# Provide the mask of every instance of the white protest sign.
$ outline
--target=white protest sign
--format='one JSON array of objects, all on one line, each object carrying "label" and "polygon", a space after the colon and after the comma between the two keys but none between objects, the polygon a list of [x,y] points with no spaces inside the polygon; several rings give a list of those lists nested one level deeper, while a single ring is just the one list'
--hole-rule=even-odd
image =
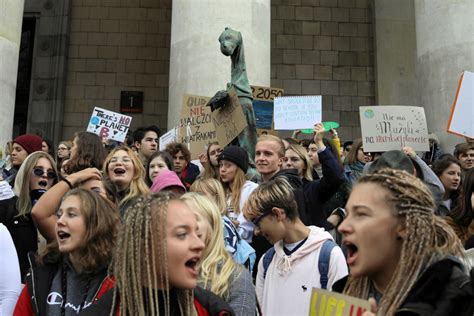
[{"label": "white protest sign", "polygon": [[464,71],[460,79],[457,92],[448,123],[448,132],[462,136],[466,136],[474,138],[474,72]]},{"label": "white protest sign", "polygon": [[124,142],[130,125],[131,123],[132,117],[97,107],[95,107],[91,116],[87,129],[87,131],[98,135],[103,139],[111,139],[120,142]]},{"label": "white protest sign", "polygon": [[275,130],[291,130],[313,128],[315,123],[321,122],[321,96],[294,96],[290,97],[278,97],[274,99],[274,122]]},{"label": "white protest sign", "polygon": [[177,128],[173,128],[166,133],[162,135],[159,139],[159,150],[161,151],[165,150],[167,145],[170,143],[177,142],[178,140],[178,130]]},{"label": "white protest sign", "polygon": [[406,146],[411,147],[416,151],[429,151],[429,142],[424,108],[411,106],[364,106],[359,108],[364,151],[369,152],[381,152],[391,150],[399,150]]}]

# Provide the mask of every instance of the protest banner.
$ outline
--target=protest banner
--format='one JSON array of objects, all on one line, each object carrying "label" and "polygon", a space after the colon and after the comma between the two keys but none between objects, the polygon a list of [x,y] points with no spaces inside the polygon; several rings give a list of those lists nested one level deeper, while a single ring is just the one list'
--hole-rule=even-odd
[{"label": "protest banner", "polygon": [[311,294],[310,309],[309,316],[361,316],[366,310],[370,311],[370,304],[368,301],[321,289],[313,288]]},{"label": "protest banner", "polygon": [[217,140],[222,148],[228,144],[243,131],[247,124],[247,120],[246,119],[234,88],[229,89],[229,96],[225,105],[212,113],[212,121],[214,125],[217,136]]},{"label": "protest banner", "polygon": [[98,135],[103,139],[109,139],[114,140],[120,142],[124,142],[130,125],[132,120],[132,117],[115,112],[104,109],[103,108],[95,107],[92,113],[87,129],[87,131]]},{"label": "protest banner", "polygon": [[369,152],[381,152],[389,150],[399,150],[407,146],[411,147],[416,151],[429,151],[429,143],[425,113],[423,107],[405,106],[363,106],[359,108],[364,151]]},{"label": "protest banner", "polygon": [[167,145],[170,143],[177,142],[178,140],[178,130],[177,128],[173,128],[167,132],[160,137],[159,140],[159,150],[161,151],[165,150]]},{"label": "protest banner", "polygon": [[256,121],[256,125],[257,129],[267,130],[271,130],[273,127],[273,121],[274,99],[276,97],[281,97],[283,94],[283,89],[270,87],[251,86],[252,91],[253,95],[253,101],[252,103],[255,115]]},{"label": "protest banner", "polygon": [[205,146],[210,142],[217,141],[216,132],[211,117],[211,109],[206,105],[210,98],[205,96],[191,95],[186,94],[183,98],[183,102],[180,119],[178,138],[178,142],[188,144],[188,148],[191,153],[191,159],[198,159],[199,155],[205,151]]},{"label": "protest banner", "polygon": [[292,96],[290,97],[277,97],[274,101],[274,122],[276,130],[287,130],[306,129],[313,128],[316,122],[321,122],[321,96]]},{"label": "protest banner", "polygon": [[474,72],[464,71],[460,78],[456,94],[455,100],[453,104],[449,120],[448,121],[448,126],[447,131],[453,134],[474,138]]}]

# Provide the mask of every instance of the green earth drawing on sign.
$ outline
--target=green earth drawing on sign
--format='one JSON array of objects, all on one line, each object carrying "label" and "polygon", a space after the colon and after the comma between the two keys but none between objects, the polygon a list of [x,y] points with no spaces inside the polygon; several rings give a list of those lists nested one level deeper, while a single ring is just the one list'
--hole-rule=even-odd
[{"label": "green earth drawing on sign", "polygon": [[364,116],[369,119],[373,118],[374,117],[374,113],[372,109],[369,109],[364,112]]}]

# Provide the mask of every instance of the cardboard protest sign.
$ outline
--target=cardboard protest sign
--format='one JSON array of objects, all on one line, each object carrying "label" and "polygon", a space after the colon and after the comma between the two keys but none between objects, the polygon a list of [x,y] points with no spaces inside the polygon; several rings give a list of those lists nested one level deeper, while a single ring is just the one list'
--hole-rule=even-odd
[{"label": "cardboard protest sign", "polygon": [[399,150],[407,146],[411,147],[416,151],[429,151],[429,146],[428,133],[424,109],[422,107],[404,106],[364,106],[359,108],[364,151],[373,152],[381,152],[391,150]]},{"label": "cardboard protest sign", "polygon": [[315,288],[312,289],[309,316],[357,316],[362,315],[366,310],[370,311],[370,305],[368,301],[329,291]]},{"label": "cardboard protest sign", "polygon": [[111,139],[120,142],[124,142],[130,125],[132,120],[132,117],[97,107],[95,107],[91,116],[87,129],[87,131],[98,135],[103,139]]},{"label": "cardboard protest sign", "polygon": [[205,150],[205,146],[210,142],[217,141],[216,133],[211,116],[211,109],[206,105],[210,98],[205,96],[191,95],[186,94],[183,98],[183,103],[181,113],[178,137],[178,142],[188,144],[188,147],[191,153],[191,159],[197,159],[199,155]]},{"label": "cardboard protest sign", "polygon": [[173,128],[164,134],[159,138],[159,150],[161,151],[165,150],[167,145],[170,143],[177,142],[178,140],[178,130],[177,128]]},{"label": "cardboard protest sign", "polygon": [[212,112],[212,119],[219,144],[223,147],[230,143],[230,142],[242,132],[247,125],[247,121],[246,119],[234,88],[229,90],[229,96],[225,105],[221,108]]},{"label": "cardboard protest sign", "polygon": [[255,86],[251,86],[253,97],[254,98],[252,103],[255,115],[257,129],[271,130],[273,127],[273,120],[274,98],[277,97],[281,97],[283,94],[283,89],[276,88]]},{"label": "cardboard protest sign", "polygon": [[474,72],[464,71],[460,78],[456,95],[448,123],[448,132],[458,135],[474,138]]},{"label": "cardboard protest sign", "polygon": [[276,130],[286,130],[307,129],[312,128],[316,122],[321,122],[321,96],[293,96],[291,97],[277,97],[274,101],[274,122]]}]

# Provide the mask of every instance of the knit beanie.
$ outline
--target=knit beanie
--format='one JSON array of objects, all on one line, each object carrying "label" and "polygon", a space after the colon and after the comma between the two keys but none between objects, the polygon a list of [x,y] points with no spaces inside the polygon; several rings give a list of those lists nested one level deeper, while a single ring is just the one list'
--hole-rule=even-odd
[{"label": "knit beanie", "polygon": [[28,154],[30,154],[36,151],[41,151],[42,149],[42,138],[36,135],[30,134],[23,134],[25,135],[21,135],[14,139],[13,143],[16,143],[23,147]]},{"label": "knit beanie", "polygon": [[226,160],[234,163],[246,173],[248,168],[249,162],[248,154],[243,148],[236,146],[230,146],[225,148],[218,158],[218,163],[222,160]]},{"label": "knit beanie", "polygon": [[161,170],[157,176],[156,176],[150,189],[150,191],[154,193],[159,192],[167,188],[172,187],[178,187],[183,189],[183,192],[186,192],[186,189],[176,173],[176,172],[168,170]]}]

